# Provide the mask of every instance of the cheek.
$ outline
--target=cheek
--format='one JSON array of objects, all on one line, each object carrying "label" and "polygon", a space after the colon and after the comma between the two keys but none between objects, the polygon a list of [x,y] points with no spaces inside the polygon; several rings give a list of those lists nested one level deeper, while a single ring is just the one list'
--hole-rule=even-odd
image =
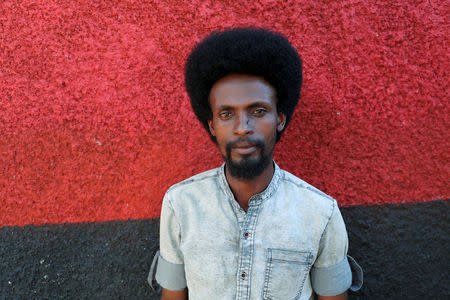
[{"label": "cheek", "polygon": [[266,120],[262,120],[256,124],[255,125],[255,131],[259,132],[267,138],[265,139],[272,139],[272,137],[276,135],[277,129],[277,122],[276,118],[271,118]]},{"label": "cheek", "polygon": [[222,153],[225,153],[226,144],[228,141],[228,137],[229,135],[226,129],[227,128],[225,128],[221,126],[216,126],[215,129],[215,135],[217,143],[217,145],[219,149]]},{"label": "cheek", "polygon": [[227,128],[226,126],[221,126],[220,124],[216,123],[214,128],[216,139],[219,140],[217,141],[226,139],[227,135],[228,135]]}]

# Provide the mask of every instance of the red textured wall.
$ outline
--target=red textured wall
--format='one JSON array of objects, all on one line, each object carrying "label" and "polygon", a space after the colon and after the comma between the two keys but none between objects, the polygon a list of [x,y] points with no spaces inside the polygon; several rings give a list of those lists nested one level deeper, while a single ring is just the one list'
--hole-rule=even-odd
[{"label": "red textured wall", "polygon": [[0,225],[55,223],[158,217],[163,193],[171,185],[189,176],[221,164],[220,156],[191,111],[183,84],[183,66],[190,49],[210,31],[233,26],[258,25],[281,32],[290,39],[304,60],[304,85],[300,104],[276,152],[276,159],[279,165],[335,197],[341,205],[361,205],[449,198],[449,161],[448,48],[448,23],[449,7],[447,1],[381,1],[357,0],[337,1],[315,0],[291,1],[195,1],[191,0],[151,1],[63,1],[49,0],[31,1],[2,0],[0,8]]}]

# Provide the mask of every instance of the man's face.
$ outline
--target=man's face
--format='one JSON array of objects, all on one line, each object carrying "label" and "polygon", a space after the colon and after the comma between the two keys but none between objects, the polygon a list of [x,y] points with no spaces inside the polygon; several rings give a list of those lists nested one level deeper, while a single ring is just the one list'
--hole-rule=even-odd
[{"label": "man's face", "polygon": [[283,130],[285,123],[285,114],[277,113],[275,89],[265,80],[261,77],[250,75],[233,74],[225,77],[216,82],[211,89],[209,100],[212,112],[212,119],[208,121],[211,134],[216,137],[217,143],[230,174],[236,178],[251,179],[260,175],[271,162],[276,140],[277,132]]}]

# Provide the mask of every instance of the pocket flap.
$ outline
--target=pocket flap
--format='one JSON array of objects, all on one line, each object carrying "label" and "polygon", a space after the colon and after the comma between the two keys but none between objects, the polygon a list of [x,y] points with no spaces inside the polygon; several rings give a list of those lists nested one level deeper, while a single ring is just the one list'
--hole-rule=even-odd
[{"label": "pocket flap", "polygon": [[311,252],[305,251],[288,250],[282,249],[275,249],[269,248],[268,251],[268,258],[273,261],[284,261],[292,263],[305,264],[311,264],[312,262],[312,257],[313,259]]}]

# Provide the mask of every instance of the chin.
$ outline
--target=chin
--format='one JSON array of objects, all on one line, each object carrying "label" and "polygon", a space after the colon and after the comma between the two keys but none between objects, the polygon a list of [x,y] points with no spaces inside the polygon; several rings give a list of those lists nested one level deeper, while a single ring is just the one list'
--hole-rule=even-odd
[{"label": "chin", "polygon": [[241,179],[253,179],[261,175],[270,163],[271,159],[266,156],[260,156],[256,157],[244,157],[238,160],[234,160],[229,158],[225,158],[225,161],[231,176]]},{"label": "chin", "polygon": [[235,158],[231,157],[231,160],[228,160],[235,164],[246,163],[257,163],[261,161],[262,159],[260,155],[246,155],[244,156],[240,156],[237,158]]}]

